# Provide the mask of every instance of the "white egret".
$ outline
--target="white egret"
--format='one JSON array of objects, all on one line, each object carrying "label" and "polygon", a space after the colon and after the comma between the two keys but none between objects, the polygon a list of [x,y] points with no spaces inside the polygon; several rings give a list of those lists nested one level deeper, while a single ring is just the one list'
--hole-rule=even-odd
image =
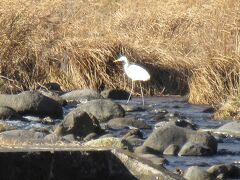
[{"label": "white egret", "polygon": [[[129,64],[128,59],[127,60],[126,56],[121,56],[120,58],[114,61],[115,62],[119,62],[119,61],[123,62],[124,70],[126,74],[132,81],[132,86],[130,94],[128,99],[127,102],[128,103],[131,97],[133,90],[134,85],[134,81],[148,81],[150,78],[150,76],[148,72],[142,67],[138,65],[133,64]],[[144,100],[142,87],[140,82],[141,93],[142,97],[143,107],[144,105]]]}]

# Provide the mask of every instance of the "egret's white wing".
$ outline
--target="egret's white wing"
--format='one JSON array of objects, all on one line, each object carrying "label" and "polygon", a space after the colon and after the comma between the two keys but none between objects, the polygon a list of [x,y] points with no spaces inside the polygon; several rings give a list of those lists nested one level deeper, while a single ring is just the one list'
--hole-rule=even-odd
[{"label": "egret's white wing", "polygon": [[133,80],[135,80],[146,81],[150,79],[150,75],[149,74],[145,69],[140,66],[136,65],[129,65],[125,70],[125,71],[127,75],[127,76]]}]

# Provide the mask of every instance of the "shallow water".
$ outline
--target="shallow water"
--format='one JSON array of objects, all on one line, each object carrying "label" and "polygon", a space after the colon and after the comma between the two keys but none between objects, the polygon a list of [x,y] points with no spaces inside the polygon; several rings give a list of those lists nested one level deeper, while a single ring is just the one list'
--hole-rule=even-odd
[{"label": "shallow water", "polygon": [[[186,102],[185,97],[175,96],[168,96],[164,97],[145,97],[145,106],[147,110],[145,111],[127,112],[125,117],[134,117],[143,120],[152,126],[152,130],[142,130],[146,139],[155,127],[156,122],[154,119],[157,111],[166,110],[169,112],[178,112],[187,119],[191,120],[195,124],[202,129],[214,129],[230,121],[213,120],[211,119],[212,113],[206,113],[203,111],[210,107],[209,106],[197,105],[192,105]],[[168,161],[166,168],[171,170],[175,170],[176,168],[185,169],[190,166],[195,165],[202,166],[203,168],[207,168],[212,165],[217,164],[225,163],[226,164],[235,163],[236,165],[240,165],[240,139],[228,137],[226,138],[220,137],[222,138],[217,137],[219,142],[218,145],[218,152],[215,156],[202,157],[204,156],[199,157],[195,156],[188,157],[170,156],[164,156]],[[34,120],[34,122],[24,122],[17,120],[13,121],[13,120],[6,122],[20,129],[34,129],[41,130],[50,129],[51,132],[52,125],[39,122],[38,118],[30,116],[26,116],[23,118]],[[129,105],[137,106],[141,107],[142,102],[140,98],[133,98],[129,103]],[[69,105],[64,107],[64,115],[65,115],[72,110],[78,106],[76,105]],[[128,129],[121,129],[119,130],[110,131],[117,136],[123,135]],[[127,101],[116,101],[121,104],[125,104]]]},{"label": "shallow water", "polygon": [[[212,113],[207,113],[203,111],[211,107],[204,105],[194,105],[187,103],[183,97],[175,96],[170,96],[166,97],[145,97],[146,105],[153,108],[153,110],[164,109],[170,112],[177,112],[184,116],[198,126],[198,128],[205,129],[213,129],[217,128],[230,121],[222,120],[214,120],[210,117],[212,117]],[[183,157],[177,156],[163,156],[168,160],[168,164],[164,166],[171,170],[175,170],[176,168],[185,169],[191,166],[195,165],[200,166],[206,169],[207,168],[213,165],[223,163],[228,164],[232,163],[239,166],[240,164],[240,139],[227,137],[228,138],[222,138],[216,137],[218,140],[218,151],[217,155],[204,157],[204,156],[199,157],[195,156],[187,156]],[[144,120],[149,124],[150,124],[154,127],[154,123],[155,121],[151,119],[154,117],[153,113],[148,111],[138,112],[131,113],[131,112],[127,113],[127,116],[134,116]],[[134,98],[129,104],[136,104],[141,105],[141,98]],[[151,132],[146,132],[147,134]]]}]

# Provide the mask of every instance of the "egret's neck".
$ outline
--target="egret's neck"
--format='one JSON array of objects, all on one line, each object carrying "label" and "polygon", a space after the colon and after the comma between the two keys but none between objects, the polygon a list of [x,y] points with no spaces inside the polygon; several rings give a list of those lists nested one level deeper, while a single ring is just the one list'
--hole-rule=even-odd
[{"label": "egret's neck", "polygon": [[124,65],[124,70],[126,71],[129,65],[129,64],[127,60],[126,61],[125,59],[124,63],[123,67]]}]

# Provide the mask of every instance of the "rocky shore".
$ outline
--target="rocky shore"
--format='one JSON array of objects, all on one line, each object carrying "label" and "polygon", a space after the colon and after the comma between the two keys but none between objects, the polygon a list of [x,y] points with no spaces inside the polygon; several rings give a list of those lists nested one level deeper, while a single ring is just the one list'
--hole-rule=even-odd
[{"label": "rocky shore", "polygon": [[[163,155],[174,156],[197,156],[210,157],[216,155],[218,148],[218,140],[215,135],[216,133],[239,135],[240,122],[232,122],[224,125],[213,131],[202,131],[189,119],[184,117],[177,113],[173,113],[163,109],[154,109],[150,106],[140,107],[142,106],[125,105],[117,100],[123,100],[128,97],[128,93],[122,90],[106,90],[100,93],[94,90],[88,89],[76,90],[69,92],[62,92],[60,88],[50,89],[47,90],[25,91],[15,95],[4,94],[0,94],[0,142],[1,146],[38,145],[52,145],[60,143],[69,144],[75,144],[82,147],[99,148],[124,149],[136,155],[137,157],[145,159],[157,166],[162,167],[168,163]],[[240,178],[240,168],[234,165],[228,164],[217,164],[207,169],[196,166],[192,166],[184,171],[180,169],[176,169],[175,173],[187,179],[213,179]],[[128,112],[152,112],[155,126],[133,116],[129,116]],[[38,128],[34,127],[30,128],[21,128],[8,123],[10,121],[16,121],[21,122],[27,122],[36,121],[47,126]],[[142,130],[147,130],[149,134],[144,134]],[[120,132],[114,134],[113,132]]]}]

